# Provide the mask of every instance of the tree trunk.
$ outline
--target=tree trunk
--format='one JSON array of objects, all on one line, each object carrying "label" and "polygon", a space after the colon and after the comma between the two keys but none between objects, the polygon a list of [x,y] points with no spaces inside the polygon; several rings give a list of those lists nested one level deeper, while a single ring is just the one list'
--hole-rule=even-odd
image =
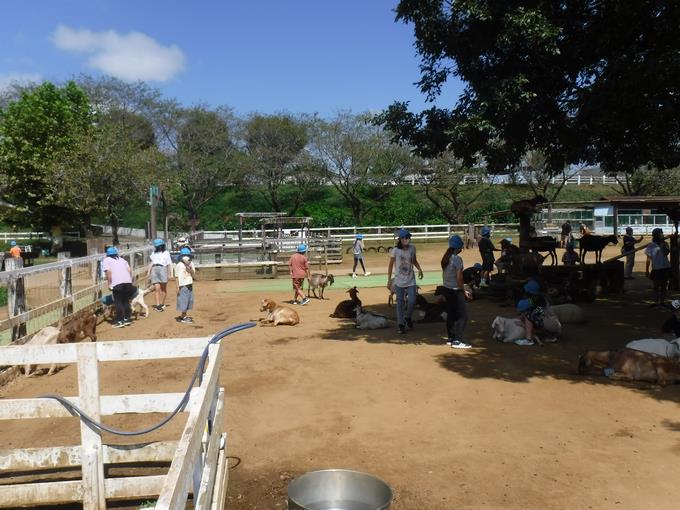
[{"label": "tree trunk", "polygon": [[116,246],[120,244],[119,241],[118,232],[119,224],[118,217],[115,212],[110,212],[110,222],[112,230],[112,246]]}]

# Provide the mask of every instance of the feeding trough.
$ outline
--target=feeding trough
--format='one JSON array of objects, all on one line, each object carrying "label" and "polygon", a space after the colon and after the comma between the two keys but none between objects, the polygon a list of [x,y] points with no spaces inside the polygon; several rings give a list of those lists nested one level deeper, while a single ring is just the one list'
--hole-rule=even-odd
[{"label": "feeding trough", "polygon": [[371,475],[357,471],[338,469],[330,469],[306,473],[292,481],[288,487],[288,504],[289,510],[385,510],[389,509],[393,496],[390,486],[380,479]]}]

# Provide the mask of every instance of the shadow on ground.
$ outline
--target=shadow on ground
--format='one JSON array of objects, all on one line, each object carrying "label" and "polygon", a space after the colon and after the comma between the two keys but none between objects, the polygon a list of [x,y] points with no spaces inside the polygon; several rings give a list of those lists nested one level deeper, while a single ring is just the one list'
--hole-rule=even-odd
[{"label": "shadow on ground", "polygon": [[[662,337],[660,326],[670,314],[668,310],[649,307],[648,280],[640,279],[632,282],[625,294],[605,296],[592,303],[582,305],[587,311],[589,321],[584,324],[564,326],[563,336],[558,343],[539,346],[524,347],[491,341],[490,325],[495,315],[514,316],[511,303],[495,303],[485,300],[478,300],[467,305],[470,319],[466,332],[466,340],[475,348],[465,351],[446,349],[445,344],[445,323],[416,324],[415,328],[404,335],[397,334],[395,321],[389,329],[368,331],[355,329],[352,320],[337,320],[337,327],[324,333],[321,338],[331,341],[364,341],[370,343],[386,343],[398,345],[441,345],[443,350],[433,354],[433,362],[446,369],[468,378],[491,378],[514,383],[522,383],[538,377],[568,380],[573,383],[598,384],[614,384],[627,387],[656,399],[680,402],[680,386],[663,387],[645,383],[612,382],[602,376],[579,376],[576,371],[578,356],[586,350],[613,350],[622,348],[629,340]],[[395,309],[384,304],[364,303],[364,307],[395,320]],[[424,295],[432,302],[432,293]]]}]

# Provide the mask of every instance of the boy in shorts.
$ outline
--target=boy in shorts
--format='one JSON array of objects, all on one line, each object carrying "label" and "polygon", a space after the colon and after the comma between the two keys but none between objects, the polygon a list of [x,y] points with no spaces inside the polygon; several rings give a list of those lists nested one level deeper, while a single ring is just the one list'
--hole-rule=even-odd
[{"label": "boy in shorts", "polygon": [[305,278],[309,279],[310,277],[308,262],[306,255],[307,247],[305,244],[298,244],[297,251],[290,259],[288,264],[294,291],[294,295],[293,304],[307,305],[309,302],[309,298],[305,296],[302,289],[304,284]]}]

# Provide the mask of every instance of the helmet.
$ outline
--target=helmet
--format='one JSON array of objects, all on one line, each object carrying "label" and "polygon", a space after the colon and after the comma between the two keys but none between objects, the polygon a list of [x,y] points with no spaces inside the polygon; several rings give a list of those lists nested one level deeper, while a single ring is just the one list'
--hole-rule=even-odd
[{"label": "helmet", "polygon": [[480,270],[483,268],[482,264],[480,263],[475,263],[473,266],[475,269]]},{"label": "helmet", "polygon": [[663,237],[663,231],[662,229],[657,227],[652,230],[652,237]]},{"label": "helmet", "polygon": [[671,307],[675,310],[676,310],[680,309],[680,300],[672,300],[671,303]]},{"label": "helmet", "polygon": [[411,238],[411,234],[407,229],[403,228],[399,230],[398,235],[399,238]]},{"label": "helmet", "polygon": [[464,245],[462,238],[458,235],[454,235],[450,237],[448,245],[449,245],[449,248],[456,249],[462,249]]},{"label": "helmet", "polygon": [[182,249],[181,247],[180,254],[183,255],[190,255],[192,254],[191,249],[187,247],[183,247]]},{"label": "helmet", "polygon": [[633,228],[631,227],[626,227],[625,232],[628,234],[632,234],[633,232]]},{"label": "helmet", "polygon": [[481,232],[480,232],[483,237],[487,237],[490,236],[491,232],[490,228],[486,226],[484,226],[483,228],[482,226]]},{"label": "helmet", "polygon": [[501,244],[503,245],[507,244],[511,244],[512,240],[509,238],[505,238],[501,240]]},{"label": "helmet", "polygon": [[297,247],[297,252],[300,253],[305,253],[307,250],[307,245],[305,244],[299,244]]},{"label": "helmet", "polygon": [[535,295],[540,293],[540,287],[539,283],[534,280],[529,280],[523,287],[524,291],[529,294]]},{"label": "helmet", "polygon": [[155,247],[159,247],[165,245],[165,241],[159,238],[158,238],[153,241],[154,248]]},{"label": "helmet", "polygon": [[13,241],[10,241],[10,246],[12,246],[12,247],[17,245],[16,241],[15,240],[11,240]]},{"label": "helmet", "polygon": [[567,244],[566,242],[565,248],[568,250],[573,250],[574,248],[574,244],[572,242],[568,242]]},{"label": "helmet", "polygon": [[106,255],[111,256],[118,255],[118,251],[116,247],[111,246],[107,248],[106,249]]},{"label": "helmet", "polygon": [[517,308],[516,306],[517,311],[521,313],[527,311],[532,308],[531,307],[531,301],[528,299],[521,299],[517,304]]},{"label": "helmet", "polygon": [[356,239],[360,239],[359,240],[363,239],[364,235],[363,237],[363,234],[356,234]]}]

